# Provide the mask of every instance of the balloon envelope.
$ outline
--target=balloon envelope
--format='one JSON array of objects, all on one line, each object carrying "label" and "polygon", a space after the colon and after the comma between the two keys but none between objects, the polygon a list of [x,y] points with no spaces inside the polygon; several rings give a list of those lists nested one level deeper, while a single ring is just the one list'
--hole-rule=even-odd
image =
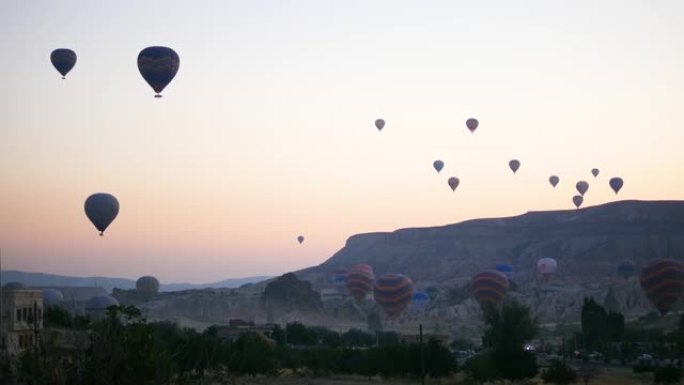
[{"label": "balloon envelope", "polygon": [[43,301],[44,307],[58,306],[64,301],[64,297],[62,292],[56,289],[43,289]]},{"label": "balloon envelope", "polygon": [[609,184],[610,186],[616,194],[618,193],[623,186],[623,182],[622,178],[616,177],[614,177],[610,179]]},{"label": "balloon envelope", "polygon": [[420,291],[415,291],[412,297],[411,306],[412,310],[417,311],[425,309],[429,305],[430,301],[430,297],[426,292]]},{"label": "balloon envelope", "polygon": [[555,175],[553,175],[549,177],[549,183],[555,188],[559,182],[559,177]]},{"label": "balloon envelope", "polygon": [[113,195],[105,193],[97,193],[88,197],[85,202],[84,207],[86,215],[100,233],[101,236],[103,233],[116,217],[119,211],[119,202]]},{"label": "balloon envelope", "polygon": [[393,274],[389,273],[383,275],[376,279],[374,286],[374,298],[376,302],[382,309],[389,319],[396,317],[404,311],[411,302],[413,293],[413,282],[406,276],[399,274]]},{"label": "balloon envelope", "polygon": [[479,273],[472,277],[471,282],[471,287],[472,293],[477,302],[482,306],[489,304],[497,306],[501,304],[509,288],[509,282],[505,275],[497,271],[488,270]]},{"label": "balloon envelope", "polygon": [[453,192],[459,186],[460,182],[460,180],[456,177],[452,177],[448,179],[448,184],[452,190]]},{"label": "balloon envelope", "polygon": [[444,162],[440,160],[437,160],[433,162],[433,166],[435,170],[439,173],[443,168],[444,166]]},{"label": "balloon envelope", "polygon": [[142,76],[156,93],[155,97],[161,97],[160,93],[171,81],[176,75],[178,70],[180,61],[177,53],[173,49],[166,47],[154,46],[143,49],[138,56],[138,68]]},{"label": "balloon envelope", "polygon": [[378,119],[376,120],[375,121],[375,125],[378,130],[382,130],[383,129],[385,125],[385,121],[382,119]]},{"label": "balloon envelope", "polygon": [[584,196],[587,191],[589,187],[589,184],[585,181],[578,181],[576,184],[576,189],[579,193],[580,195]]},{"label": "balloon envelope", "polygon": [[477,129],[479,125],[479,121],[478,120],[474,118],[471,118],[467,120],[466,123],[467,128],[472,132],[470,133],[474,132]]},{"label": "balloon envelope", "polygon": [[663,315],[670,311],[674,305],[679,299],[684,291],[684,263],[670,259],[659,259],[651,262],[642,269],[640,276],[640,282],[642,288],[649,299],[659,311]]},{"label": "balloon envelope", "polygon": [[153,296],[159,293],[159,281],[155,277],[151,276],[144,276],[139,278],[136,282],[136,290],[145,296]]},{"label": "balloon envelope", "polygon": [[513,173],[516,173],[520,166],[520,162],[518,160],[514,159],[510,161],[509,162],[509,166]]},{"label": "balloon envelope", "polygon": [[625,278],[631,276],[635,273],[636,269],[636,264],[631,260],[624,260],[618,264],[617,269],[618,273]]},{"label": "balloon envelope", "polygon": [[598,176],[600,171],[598,170],[600,169],[594,168],[591,171],[592,175],[595,177],[597,177]]},{"label": "balloon envelope", "polygon": [[346,283],[348,291],[357,302],[361,302],[373,288],[374,280],[373,268],[367,264],[360,264],[352,267],[349,271]]},{"label": "balloon envelope", "polygon": [[577,208],[578,208],[582,205],[583,201],[583,197],[580,195],[574,195],[572,199],[573,202],[576,207]]},{"label": "balloon envelope", "polygon": [[510,279],[514,271],[513,266],[509,264],[502,263],[500,264],[496,264],[495,266],[495,270],[503,274],[509,279]]},{"label": "balloon envelope", "polygon": [[437,286],[435,286],[431,285],[426,288],[425,291],[428,295],[431,301],[433,301],[439,296],[440,290]]},{"label": "balloon envelope", "polygon": [[304,237],[300,235],[300,236],[297,237],[297,240],[300,244],[303,243],[304,239]]},{"label": "balloon envelope", "polygon": [[77,57],[75,52],[69,49],[63,48],[53,50],[50,57],[50,58],[53,65],[62,76],[63,80],[67,73],[74,67],[77,60]]},{"label": "balloon envelope", "polygon": [[556,273],[557,269],[557,261],[552,258],[542,258],[537,261],[537,270],[546,280]]}]

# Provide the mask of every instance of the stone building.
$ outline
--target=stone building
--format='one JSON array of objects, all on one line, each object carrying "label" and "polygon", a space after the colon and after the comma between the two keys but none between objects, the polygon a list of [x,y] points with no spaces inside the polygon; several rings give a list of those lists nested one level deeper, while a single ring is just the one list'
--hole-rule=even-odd
[{"label": "stone building", "polygon": [[0,327],[0,350],[12,356],[16,356],[24,350],[39,343],[40,332],[43,326],[43,292],[39,289],[15,289],[7,290],[3,288],[0,292],[0,314],[1,318]]}]

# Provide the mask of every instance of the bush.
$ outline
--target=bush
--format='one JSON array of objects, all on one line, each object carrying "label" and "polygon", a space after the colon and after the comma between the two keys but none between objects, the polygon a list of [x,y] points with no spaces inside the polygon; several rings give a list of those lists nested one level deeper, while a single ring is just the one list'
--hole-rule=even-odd
[{"label": "bush", "polygon": [[543,371],[541,376],[544,383],[552,383],[562,385],[573,383],[577,382],[577,375],[576,371],[566,365],[562,361],[555,360],[547,370]]}]

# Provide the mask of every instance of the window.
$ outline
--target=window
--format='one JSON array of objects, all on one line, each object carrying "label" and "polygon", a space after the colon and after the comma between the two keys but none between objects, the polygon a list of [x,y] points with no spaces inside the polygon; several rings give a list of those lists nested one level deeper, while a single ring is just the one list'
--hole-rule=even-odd
[{"label": "window", "polygon": [[16,312],[16,321],[21,321],[21,309],[17,309]]},{"label": "window", "polygon": [[19,335],[19,347],[22,348],[24,347],[24,337],[23,335]]},{"label": "window", "polygon": [[22,311],[22,318],[25,322],[26,321],[28,317],[27,316],[27,312],[28,314],[27,310],[28,310],[27,308],[23,308]]}]

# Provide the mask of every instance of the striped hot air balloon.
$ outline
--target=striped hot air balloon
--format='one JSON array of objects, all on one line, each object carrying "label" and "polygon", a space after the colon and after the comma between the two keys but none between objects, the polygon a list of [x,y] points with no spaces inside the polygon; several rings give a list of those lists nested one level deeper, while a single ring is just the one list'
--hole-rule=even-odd
[{"label": "striped hot air balloon", "polygon": [[509,288],[509,282],[505,275],[497,271],[487,270],[479,273],[472,277],[471,282],[471,288],[473,296],[481,306],[485,306],[485,304],[492,304],[498,306],[501,304]]},{"label": "striped hot air balloon", "polygon": [[642,269],[640,276],[641,286],[646,295],[659,311],[663,315],[670,311],[684,291],[684,263],[671,259],[659,259],[651,262]]},{"label": "striped hot air balloon", "polygon": [[403,312],[411,302],[414,288],[413,282],[405,275],[388,273],[381,276],[375,281],[374,290],[374,297],[376,302],[382,309],[388,318],[395,318]]},{"label": "striped hot air balloon", "polygon": [[360,264],[352,267],[348,272],[346,285],[349,292],[356,301],[360,303],[373,288],[374,278],[373,270],[371,266],[367,264]]}]

